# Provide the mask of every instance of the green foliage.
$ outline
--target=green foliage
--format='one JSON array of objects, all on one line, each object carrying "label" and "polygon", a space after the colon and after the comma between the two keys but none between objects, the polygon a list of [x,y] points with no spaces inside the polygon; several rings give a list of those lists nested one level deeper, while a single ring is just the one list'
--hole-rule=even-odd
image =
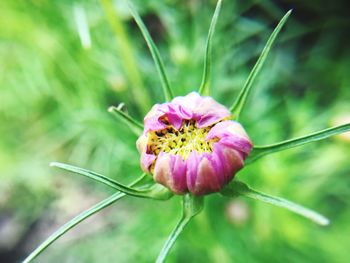
[{"label": "green foliage", "polygon": [[[5,0],[0,3],[2,22],[0,26],[0,135],[0,222],[11,222],[12,230],[1,235],[0,262],[19,262],[60,226],[87,208],[113,194],[109,188],[92,183],[78,177],[72,177],[48,167],[50,161],[59,160],[108,174],[113,179],[127,185],[139,171],[139,157],[135,147],[136,138],[123,123],[118,122],[106,111],[109,106],[124,102],[130,115],[140,122],[151,104],[163,101],[163,95],[153,62],[137,28],[130,17],[127,5],[118,0],[107,7],[96,1],[19,1]],[[349,209],[350,205],[348,157],[350,153],[348,140],[342,136],[266,157],[247,167],[238,174],[239,179],[276,196],[281,196],[316,209],[329,217],[333,224],[323,230],[288,212],[244,199],[230,200],[214,195],[207,197],[205,208],[178,237],[179,241],[169,255],[170,262],[346,262],[349,254],[345,245],[350,242]],[[348,114],[349,90],[349,54],[346,36],[348,26],[330,12],[324,13],[307,3],[298,3],[285,31],[280,36],[264,67],[254,82],[254,87],[242,113],[242,121],[254,142],[264,145],[289,138],[297,138],[323,128],[338,125],[336,118],[341,113]],[[156,202],[149,200],[126,199],[96,215],[38,257],[37,262],[62,262],[66,261],[99,262],[152,262],[178,219],[179,197],[166,202]],[[211,66],[213,95],[224,104],[230,105],[242,86],[274,25],[287,10],[278,3],[270,1],[225,1],[212,43],[213,59]],[[215,5],[208,1],[148,1],[134,1],[162,56],[175,94],[183,94],[198,89],[202,74],[202,65],[208,28]],[[126,36],[115,35],[116,29],[111,19],[116,19]],[[245,219],[239,219],[235,209],[243,212]],[[84,40],[83,34],[90,36],[90,45]]]}]

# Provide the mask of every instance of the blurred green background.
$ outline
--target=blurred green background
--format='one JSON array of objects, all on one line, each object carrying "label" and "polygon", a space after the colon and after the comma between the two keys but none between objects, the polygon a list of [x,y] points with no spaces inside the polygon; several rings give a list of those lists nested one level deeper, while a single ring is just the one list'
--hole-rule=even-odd
[{"label": "blurred green background", "polygon": [[[66,162],[91,169],[126,183],[140,175],[134,135],[107,112],[107,107],[124,101],[130,114],[141,120],[152,104],[163,101],[160,83],[149,52],[136,25],[132,20],[124,1],[94,0],[79,1],[59,0],[1,0],[0,8],[0,262],[19,262],[56,229],[75,215],[113,193],[108,187],[47,167],[50,161]],[[255,144],[265,144],[301,135],[343,122],[350,118],[350,50],[348,0],[329,1],[245,1],[225,0],[214,40],[214,51],[212,93],[217,100],[229,107],[243,84],[273,28],[286,11],[293,7],[293,13],[279,37],[257,82],[242,117],[242,121]],[[330,226],[320,227],[287,211],[242,198],[230,199],[215,195],[208,196],[204,212],[194,219],[180,237],[167,262],[348,262],[350,238],[350,196],[349,137],[339,136],[321,142],[269,156],[241,171],[237,176],[257,189],[298,202],[328,216],[332,222]],[[65,236],[37,258],[35,262],[153,262],[180,215],[180,197],[167,202],[126,198],[83,223]],[[200,83],[206,35],[216,1],[194,0],[134,0],[162,55],[176,95],[183,95],[198,88]]]}]

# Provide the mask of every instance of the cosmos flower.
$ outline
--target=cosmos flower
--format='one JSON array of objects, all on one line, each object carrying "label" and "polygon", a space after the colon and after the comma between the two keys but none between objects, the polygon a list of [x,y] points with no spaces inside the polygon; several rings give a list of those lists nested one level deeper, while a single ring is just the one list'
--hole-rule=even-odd
[{"label": "cosmos flower", "polygon": [[153,175],[155,181],[167,187],[173,192],[179,194],[190,192],[195,195],[202,195],[219,191],[234,177],[235,173],[243,167],[245,159],[251,150],[252,144],[244,129],[238,122],[229,120],[231,115],[230,111],[210,97],[204,97],[195,92],[193,92],[183,97],[176,97],[170,103],[156,104],[144,118],[144,131],[137,141],[137,147],[141,155],[141,166],[144,171]]},{"label": "cosmos flower", "polygon": [[167,200],[177,194],[183,194],[182,216],[166,241],[157,258],[156,263],[163,263],[179,235],[192,218],[201,212],[204,206],[203,195],[216,192],[228,197],[244,196],[290,210],[321,225],[327,225],[330,221],[320,214],[305,207],[282,198],[266,194],[253,189],[245,183],[236,179],[232,180],[235,175],[244,165],[248,165],[264,156],[328,138],[328,137],[350,131],[350,123],[340,125],[299,137],[263,146],[253,145],[242,126],[237,122],[255,79],[262,67],[273,43],[290,14],[291,10],[286,13],[270,36],[262,52],[232,106],[228,109],[211,98],[203,95],[208,95],[211,71],[210,65],[212,38],[221,6],[223,0],[218,0],[209,30],[207,41],[202,82],[198,92],[193,92],[183,97],[174,97],[159,53],[141,18],[134,8],[130,5],[130,10],[145,39],[153,57],[162,84],[164,96],[167,102],[154,105],[150,112],[145,116],[143,125],[122,110],[122,103],[117,107],[110,107],[109,111],[113,113],[123,122],[138,136],[142,134],[137,141],[137,147],[141,155],[141,167],[144,172],[152,174],[155,182],[150,182],[149,178],[145,173],[128,186],[98,173],[74,166],[55,162],[51,165],[89,178],[113,188],[117,192],[74,218],[51,235],[26,258],[22,263],[29,263],[66,232],[94,214],[109,206],[124,196],[128,195],[143,198],[149,198],[157,200]]}]

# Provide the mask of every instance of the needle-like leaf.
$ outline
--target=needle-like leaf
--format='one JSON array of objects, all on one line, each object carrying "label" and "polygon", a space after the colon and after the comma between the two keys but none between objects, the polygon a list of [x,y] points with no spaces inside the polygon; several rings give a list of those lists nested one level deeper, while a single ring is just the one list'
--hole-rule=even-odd
[{"label": "needle-like leaf", "polygon": [[136,189],[122,184],[103,175],[81,168],[66,164],[54,162],[49,165],[56,167],[78,174],[88,177],[94,180],[109,186],[121,192],[131,196],[144,198],[148,198],[162,200],[166,200],[170,198],[172,194],[168,189],[163,186],[159,184],[155,184],[147,189]]},{"label": "needle-like leaf", "polygon": [[204,61],[204,66],[202,80],[201,85],[199,90],[199,94],[204,95],[209,95],[209,91],[210,85],[211,76],[212,44],[212,39],[215,32],[215,30],[217,22],[220,12],[222,4],[222,0],[218,0],[214,14],[212,18],[207,38],[205,54]]},{"label": "needle-like leaf", "polygon": [[144,84],[136,59],[133,48],[132,42],[129,38],[129,36],[126,31],[125,26],[122,20],[121,11],[114,4],[115,1],[111,0],[100,0],[103,9],[106,15],[106,17],[118,41],[118,53],[120,57],[120,63],[123,69],[130,84],[130,91],[136,104],[142,112],[147,112],[151,105],[151,99],[150,94]]},{"label": "needle-like leaf", "polygon": [[302,206],[285,199],[278,197],[273,196],[254,190],[244,183],[236,180],[234,180],[227,186],[222,191],[222,195],[229,196],[233,197],[241,195],[267,203],[287,209],[306,218],[307,218],[316,223],[324,226],[329,224],[329,219],[318,213]]},{"label": "needle-like leaf", "polygon": [[267,42],[261,54],[249,75],[245,83],[236,100],[231,107],[230,110],[235,120],[238,120],[241,112],[245,104],[251,89],[253,83],[255,79],[261,70],[263,65],[276,38],[278,34],[287,20],[293,10],[289,10],[280,21],[277,26],[272,33]]},{"label": "needle-like leaf", "polygon": [[162,59],[158,50],[156,46],[145,25],[140,16],[132,4],[129,1],[129,8],[131,13],[141,32],[147,44],[150,51],[156,67],[161,81],[164,94],[165,98],[166,101],[170,101],[173,97],[173,93],[171,88],[169,82]]},{"label": "needle-like leaf", "polygon": [[[51,235],[32,252],[22,263],[27,263],[31,262],[59,238],[71,229],[91,216],[95,214],[114,203],[126,195],[123,193],[118,192],[102,201],[78,215],[69,221],[61,227]],[[141,176],[137,180],[130,184],[130,186],[137,186],[147,177],[146,173]]]},{"label": "needle-like leaf", "polygon": [[193,195],[188,194],[183,197],[183,213],[181,218],[171,233],[157,258],[156,263],[160,263],[164,262],[167,256],[179,235],[180,235],[184,228],[190,221],[193,217],[199,213],[200,213],[203,208],[203,197],[191,196]]},{"label": "needle-like leaf", "polygon": [[326,129],[304,136],[296,138],[265,146],[255,146],[250,154],[245,161],[245,164],[249,164],[266,155],[285,150],[303,145],[309,143],[325,139],[331,136],[337,135],[345,132],[350,131],[350,123]]},{"label": "needle-like leaf", "polygon": [[108,108],[108,111],[118,118],[121,121],[128,125],[130,129],[135,135],[139,136],[143,131],[143,125],[126,113],[121,109],[124,107],[124,104],[122,103],[117,106],[119,107],[112,106]]}]

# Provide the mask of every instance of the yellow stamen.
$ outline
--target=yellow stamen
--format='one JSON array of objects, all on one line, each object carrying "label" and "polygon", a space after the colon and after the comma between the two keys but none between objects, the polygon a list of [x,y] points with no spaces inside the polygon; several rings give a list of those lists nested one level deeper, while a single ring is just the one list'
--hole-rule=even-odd
[{"label": "yellow stamen", "polygon": [[185,120],[180,130],[176,130],[173,126],[169,126],[162,130],[149,132],[148,137],[148,153],[152,153],[158,155],[161,151],[169,153],[176,155],[177,154],[181,155],[184,160],[188,158],[188,157],[192,151],[196,151],[197,153],[212,152],[212,147],[213,143],[218,141],[218,139],[214,138],[207,141],[205,139],[211,128],[212,127],[198,128],[195,125],[195,121],[191,120]]}]

